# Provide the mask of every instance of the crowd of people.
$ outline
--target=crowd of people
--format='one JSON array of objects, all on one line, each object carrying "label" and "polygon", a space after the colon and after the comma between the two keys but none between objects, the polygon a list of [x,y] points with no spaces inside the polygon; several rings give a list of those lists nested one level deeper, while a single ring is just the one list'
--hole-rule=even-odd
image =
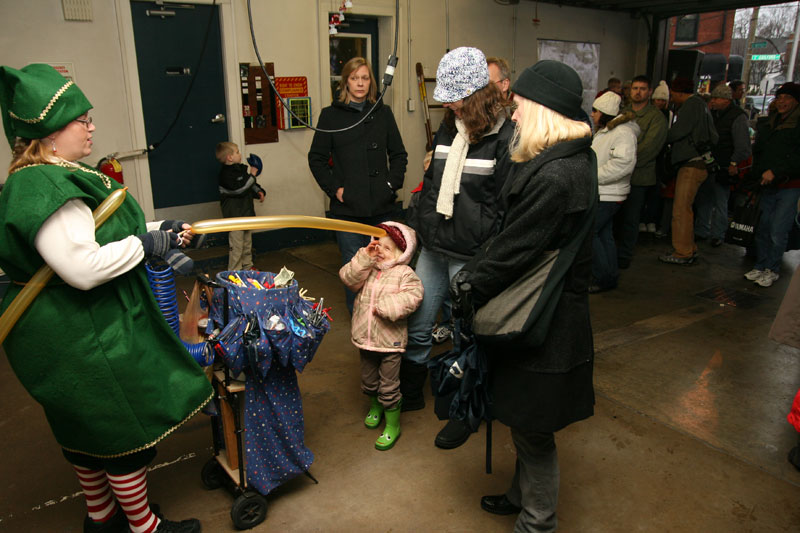
[{"label": "crowd of people", "polygon": [[[469,46],[445,53],[438,66],[433,96],[445,109],[421,183],[413,196],[403,225],[396,200],[405,178],[408,157],[392,111],[379,100],[372,68],[363,57],[346,62],[336,100],[322,111],[308,155],[309,170],[330,200],[330,217],[382,227],[387,235],[379,239],[337,232],[353,342],[361,356],[361,390],[370,400],[364,425],[372,430],[386,423],[374,447],[389,451],[400,438],[400,411],[422,408],[438,315],[448,302],[466,332],[477,326],[482,307],[497,306],[519,327],[513,331],[485,326],[477,342],[488,358],[493,418],[509,426],[517,452],[516,472],[505,494],[483,496],[480,507],[495,514],[518,514],[515,531],[556,531],[559,476],[554,432],[594,414],[593,347],[588,294],[617,288],[621,269],[630,268],[641,232],[671,237],[672,250],[657,259],[673,266],[697,264],[699,239],[718,247],[724,242],[732,186],[760,195],[760,217],[753,249],[757,261],[745,277],[766,288],[777,280],[800,197],[800,84],[781,85],[769,114],[757,121],[754,144],[741,103],[741,83],[720,84],[704,99],[690,79],[679,78],[655,86],[643,75],[625,82],[612,78],[594,101],[589,115],[582,108],[584,86],[575,70],[560,62],[544,60],[524,69],[512,85],[508,63]],[[0,266],[17,284],[24,284],[44,262],[59,274],[3,344],[16,374],[45,410],[54,434],[76,472],[88,502],[84,531],[199,532],[198,520],[168,521],[146,499],[146,465],[155,455],[154,446],[212,398],[208,380],[161,318],[140,265],[145,257],[159,256],[178,269],[187,263],[179,249],[193,239],[182,220],[145,224],[141,208],[130,197],[108,223],[95,230],[91,212],[118,184],[78,161],[92,152],[91,105],[77,86],[44,64],[17,69],[0,67],[0,106],[14,157],[0,202]],[[254,179],[260,169],[242,164],[237,145],[223,142],[217,148],[225,216],[253,215],[253,200],[265,195]],[[463,421],[450,419],[436,436],[434,445],[447,449],[461,446],[472,432]],[[250,235],[231,235],[232,268],[251,268]],[[502,308],[508,291],[525,294],[531,305]],[[66,308],[90,326],[77,331],[63,316]],[[39,319],[52,324],[45,333],[36,328]],[[13,285],[4,307],[20,290]],[[119,384],[111,396],[106,383]],[[63,357],[68,345],[75,357]]]}]

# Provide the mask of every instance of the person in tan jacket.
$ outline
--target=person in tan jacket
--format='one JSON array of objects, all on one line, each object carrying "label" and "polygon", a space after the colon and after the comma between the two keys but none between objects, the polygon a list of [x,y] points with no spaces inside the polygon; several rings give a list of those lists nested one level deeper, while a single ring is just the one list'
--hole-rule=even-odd
[{"label": "person in tan jacket", "polygon": [[408,342],[407,317],[417,309],[422,301],[424,291],[422,282],[409,265],[417,244],[414,230],[402,224],[388,221],[377,225],[387,232],[386,236],[374,240],[357,252],[350,262],[343,266],[339,272],[340,278],[347,288],[356,293],[351,324],[351,341],[360,350],[362,391],[371,398],[371,406],[364,423],[370,429],[378,427],[384,414],[386,419],[385,429],[375,443],[378,450],[389,450],[400,435],[399,421],[401,404],[399,373],[402,356]]}]

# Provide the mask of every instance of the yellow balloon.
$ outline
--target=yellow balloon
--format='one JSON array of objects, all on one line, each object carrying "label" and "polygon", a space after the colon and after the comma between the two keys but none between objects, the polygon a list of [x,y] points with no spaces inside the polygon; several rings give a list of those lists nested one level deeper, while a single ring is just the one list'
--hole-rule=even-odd
[{"label": "yellow balloon", "polygon": [[353,222],[319,217],[292,215],[278,215],[276,216],[258,216],[203,220],[193,223],[191,229],[192,233],[199,234],[247,230],[268,230],[292,227],[299,228],[309,228],[356,233],[377,237],[382,237],[386,235],[385,230],[374,226]]},{"label": "yellow balloon", "polygon": [[[54,272],[46,263],[37,271],[14,299],[0,318],[0,345],[4,341],[10,331],[24,312],[53,276]],[[122,204],[126,196],[127,187],[113,191],[93,212],[96,229]]]}]

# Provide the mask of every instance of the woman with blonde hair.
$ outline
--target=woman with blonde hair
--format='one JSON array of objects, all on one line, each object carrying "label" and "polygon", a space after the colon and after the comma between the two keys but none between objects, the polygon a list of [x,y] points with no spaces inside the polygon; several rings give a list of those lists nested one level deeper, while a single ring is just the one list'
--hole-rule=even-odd
[{"label": "woman with blonde hair", "polygon": [[[375,106],[378,88],[368,61],[361,57],[353,57],[343,67],[338,97],[332,104],[321,111],[317,126],[322,130],[346,130],[333,133],[316,131],[308,155],[310,170],[320,187],[330,199],[330,217],[374,226],[395,217],[398,209],[396,192],[403,187],[407,161],[407,153],[391,109],[380,102]],[[342,265],[348,264],[358,250],[370,243],[370,237],[353,233],[335,232],[341,255]],[[352,313],[355,294],[345,288],[348,309]],[[357,127],[346,129],[362,120],[365,114],[370,114]]]},{"label": "woman with blonde hair", "polygon": [[511,147],[511,159],[518,163],[505,181],[500,200],[504,213],[498,232],[454,278],[451,287],[454,310],[467,318],[520,279],[529,279],[544,255],[558,254],[544,287],[558,278],[550,298],[555,298],[551,319],[531,319],[526,311],[520,320],[525,324],[514,340],[494,338],[490,343],[479,340],[489,360],[489,388],[493,397],[492,416],[510,427],[517,454],[516,473],[506,494],[482,497],[481,508],[494,514],[519,514],[514,531],[555,532],[559,474],[554,433],[574,422],[593,415],[594,396],[592,382],[593,348],[588,299],[592,257],[591,230],[598,193],[596,161],[589,124],[581,121],[582,83],[573,69],[557,61],[541,61],[524,71],[512,88],[517,107],[512,118],[517,124]]}]

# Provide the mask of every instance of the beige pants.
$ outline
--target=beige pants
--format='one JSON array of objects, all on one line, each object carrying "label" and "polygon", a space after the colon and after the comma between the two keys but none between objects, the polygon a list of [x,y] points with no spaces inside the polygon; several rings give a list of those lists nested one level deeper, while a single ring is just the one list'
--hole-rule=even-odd
[{"label": "beige pants", "polygon": [[402,354],[397,352],[388,353],[360,350],[361,364],[362,392],[371,396],[377,396],[381,404],[387,409],[394,408],[401,398],[399,377]]},{"label": "beige pants", "polygon": [[692,162],[681,167],[678,172],[674,197],[672,220],[672,241],[675,256],[685,258],[691,257],[698,250],[694,238],[694,216],[692,206],[699,187],[707,177],[707,172],[702,162],[696,163]]},{"label": "beige pants", "polygon": [[228,270],[248,270],[253,266],[252,255],[252,232],[248,230],[243,231],[233,231],[229,232],[229,253]]}]

